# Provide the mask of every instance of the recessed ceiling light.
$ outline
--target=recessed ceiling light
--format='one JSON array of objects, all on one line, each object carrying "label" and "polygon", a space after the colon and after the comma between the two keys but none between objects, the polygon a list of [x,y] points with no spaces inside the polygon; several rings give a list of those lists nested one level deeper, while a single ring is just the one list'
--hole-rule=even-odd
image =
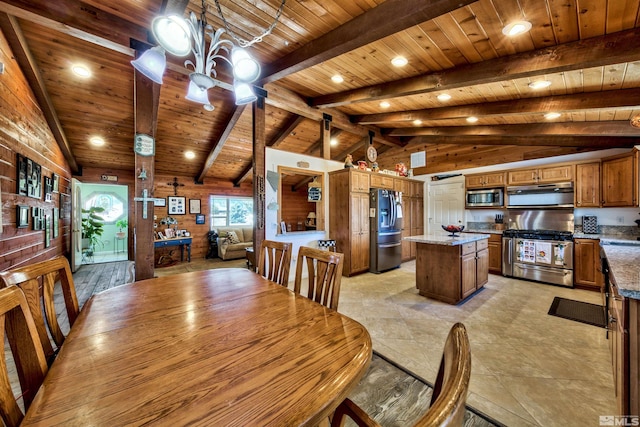
[{"label": "recessed ceiling light", "polygon": [[422,124],[422,121],[419,119],[417,119],[413,121],[413,124],[417,126]]},{"label": "recessed ceiling light", "polygon": [[528,86],[532,89],[541,89],[549,87],[551,84],[551,82],[547,80],[540,80],[529,83]]},{"label": "recessed ceiling light", "polygon": [[192,151],[186,151],[184,154],[185,158],[190,159],[194,159],[195,157],[195,153]]},{"label": "recessed ceiling light", "polygon": [[379,102],[381,103],[379,104],[381,108],[388,108],[390,107],[390,103],[386,101],[381,101],[383,102]]},{"label": "recessed ceiling light", "polygon": [[90,138],[90,142],[95,146],[103,146],[105,143],[104,139],[102,137],[96,136],[94,136]]},{"label": "recessed ceiling light", "polygon": [[478,120],[478,118],[474,116],[469,116],[471,117],[467,117],[466,121],[470,123],[476,123]]},{"label": "recessed ceiling light", "polygon": [[333,146],[337,145],[338,143],[337,139],[335,138],[331,138],[330,141],[330,145]]},{"label": "recessed ceiling light", "polygon": [[345,80],[344,79],[341,75],[335,75],[331,77],[331,80],[335,83],[341,83]]},{"label": "recessed ceiling light", "polygon": [[91,72],[87,66],[79,64],[74,64],[71,69],[72,69],[73,73],[80,77],[87,78],[91,77]]},{"label": "recessed ceiling light", "polygon": [[511,37],[522,34],[529,31],[532,27],[531,23],[527,21],[517,21],[511,23],[507,25],[502,29],[502,33],[507,36]]},{"label": "recessed ceiling light", "polygon": [[446,93],[442,93],[437,96],[437,99],[441,101],[447,101],[451,99],[451,95],[450,95]]},{"label": "recessed ceiling light", "polygon": [[552,120],[560,117],[561,115],[560,113],[554,112],[549,112],[544,115],[544,118],[548,120]]},{"label": "recessed ceiling light", "polygon": [[408,61],[405,57],[399,56],[397,56],[391,60],[392,65],[393,65],[396,67],[402,67],[406,65],[407,65]]}]

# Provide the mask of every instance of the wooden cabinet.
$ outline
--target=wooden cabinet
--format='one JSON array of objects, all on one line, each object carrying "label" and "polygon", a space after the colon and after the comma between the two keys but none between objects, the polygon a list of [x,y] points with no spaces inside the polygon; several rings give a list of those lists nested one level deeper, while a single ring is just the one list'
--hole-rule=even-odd
[{"label": "wooden cabinet", "polygon": [[507,178],[508,185],[523,185],[572,181],[574,165],[561,165],[551,167],[527,169],[509,171],[507,172],[508,180]]},{"label": "wooden cabinet", "polygon": [[575,207],[600,207],[600,162],[591,162],[593,163],[576,164],[575,189]]},{"label": "wooden cabinet", "polygon": [[603,286],[603,280],[600,257],[600,247],[598,239],[574,239],[574,284],[580,287],[600,291]]},{"label": "wooden cabinet", "polygon": [[[616,284],[612,283],[610,287],[610,305],[608,311],[609,346],[611,351],[612,369],[617,406],[617,411],[619,415],[625,415],[630,413],[630,392],[629,388],[630,382],[629,374],[630,376],[629,363],[630,364],[628,318],[629,308],[627,299],[619,295]],[[638,381],[637,376],[634,381]],[[637,304],[636,300],[633,304]]]},{"label": "wooden cabinet", "polygon": [[634,207],[638,206],[637,199],[638,174],[637,161],[637,154],[635,151],[630,153],[604,158],[601,163],[601,185],[602,199],[601,203],[602,207]]},{"label": "wooden cabinet", "polygon": [[394,190],[394,176],[379,173],[370,175],[370,188],[380,188]]},{"label": "wooden cabinet", "polygon": [[364,172],[359,172],[354,170],[350,170],[348,175],[350,182],[350,188],[352,192],[364,192],[368,193],[370,187],[369,174]]},{"label": "wooden cabinet", "polygon": [[496,172],[494,173],[478,174],[474,174],[465,176],[466,188],[490,188],[501,187],[505,186],[505,172]]},{"label": "wooden cabinet", "polygon": [[[363,183],[368,181],[369,175],[365,172],[345,169],[329,173],[330,237],[336,241],[336,250],[344,254],[343,274],[348,276],[368,270],[369,266],[369,187],[365,188]],[[355,187],[359,191],[349,191]]]},{"label": "wooden cabinet", "polygon": [[499,275],[502,274],[502,234],[491,234],[488,243],[488,272]]},{"label": "wooden cabinet", "polygon": [[486,284],[488,280],[488,239],[481,240],[453,246],[425,243],[417,243],[416,268],[416,285],[421,295],[452,304],[456,304],[471,295]]}]

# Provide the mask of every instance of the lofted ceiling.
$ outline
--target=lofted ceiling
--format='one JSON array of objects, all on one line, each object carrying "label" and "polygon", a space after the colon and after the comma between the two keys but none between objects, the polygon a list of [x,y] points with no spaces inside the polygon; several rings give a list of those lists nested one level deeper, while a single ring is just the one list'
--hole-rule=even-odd
[{"label": "lofted ceiling", "polygon": [[[342,161],[350,152],[356,161],[362,159],[372,131],[381,168],[392,168],[397,161],[409,162],[411,152],[426,151],[428,173],[639,144],[640,129],[630,126],[630,119],[640,113],[640,0],[349,0],[288,0],[274,31],[249,49],[262,65],[262,84],[266,91],[266,145],[292,152],[320,155],[320,123],[323,114],[330,114],[336,145],[331,147],[331,158]],[[47,1],[0,0],[0,26],[75,174],[87,167],[133,170],[134,106],[134,42],[148,43],[151,19],[167,10],[200,13],[201,0]],[[157,117],[155,173],[193,177],[198,181],[214,179],[238,183],[251,178],[252,150],[252,106],[236,107],[230,91],[217,86],[209,91],[214,112],[184,99],[189,75],[179,59],[168,56],[169,66],[164,76]],[[281,0],[218,0],[233,33],[248,40],[262,33],[274,20]],[[511,38],[501,33],[505,24],[525,19],[533,23],[530,32]],[[223,26],[214,0],[207,0],[207,20],[217,29]],[[83,63],[93,72],[91,78],[80,79],[71,72],[72,64]],[[546,89],[533,90],[528,85],[540,79],[552,82]],[[229,69],[219,64],[218,79],[230,83]],[[400,55],[409,61],[404,67],[393,67],[390,61]],[[107,142],[98,148],[88,142],[96,134]],[[345,80],[337,85],[330,78],[338,73]],[[561,115],[552,121],[543,116],[554,111]],[[187,149],[197,154],[193,160],[183,158]],[[439,101],[437,95],[450,94],[449,101]],[[479,118],[474,124],[466,120],[470,115]]]}]

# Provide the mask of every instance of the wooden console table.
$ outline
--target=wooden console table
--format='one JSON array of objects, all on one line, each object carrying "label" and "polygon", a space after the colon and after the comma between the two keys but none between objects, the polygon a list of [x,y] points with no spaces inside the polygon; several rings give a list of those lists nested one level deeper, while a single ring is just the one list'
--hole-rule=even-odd
[{"label": "wooden console table", "polygon": [[191,249],[192,237],[179,237],[181,238],[162,239],[158,240],[154,240],[154,248],[162,248],[170,246],[180,246],[180,262],[184,261],[184,250],[186,246],[187,252],[187,261],[190,262],[191,253]]}]

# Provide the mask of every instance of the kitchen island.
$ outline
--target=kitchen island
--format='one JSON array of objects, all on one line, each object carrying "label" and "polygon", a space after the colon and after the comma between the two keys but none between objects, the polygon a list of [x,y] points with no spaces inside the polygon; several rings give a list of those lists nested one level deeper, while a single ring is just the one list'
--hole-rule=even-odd
[{"label": "kitchen island", "polygon": [[416,243],[416,286],[421,295],[451,304],[456,304],[473,294],[484,286],[488,280],[488,267],[489,263],[488,244],[489,234],[461,233],[454,238],[444,232],[438,232],[432,234],[412,236],[403,239]]}]

